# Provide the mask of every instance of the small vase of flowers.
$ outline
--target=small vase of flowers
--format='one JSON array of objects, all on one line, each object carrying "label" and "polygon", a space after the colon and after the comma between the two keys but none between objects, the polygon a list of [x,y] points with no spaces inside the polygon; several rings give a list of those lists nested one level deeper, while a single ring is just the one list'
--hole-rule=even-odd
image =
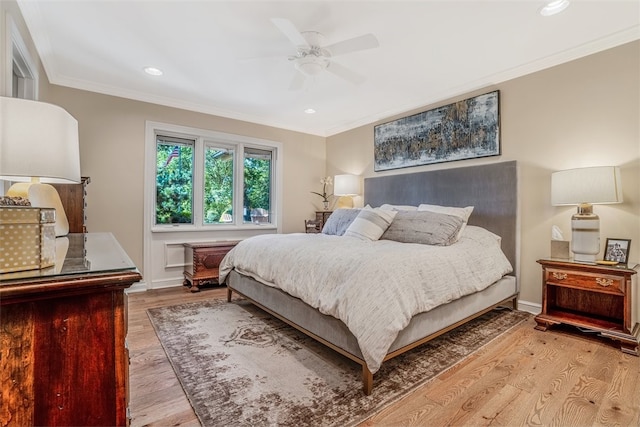
[{"label": "small vase of flowers", "polygon": [[333,185],[332,184],[332,177],[328,176],[321,179],[320,182],[323,186],[322,191],[322,193],[311,191],[312,194],[315,194],[323,198],[324,211],[329,209],[329,198],[333,194],[328,194],[327,191],[327,186]]}]

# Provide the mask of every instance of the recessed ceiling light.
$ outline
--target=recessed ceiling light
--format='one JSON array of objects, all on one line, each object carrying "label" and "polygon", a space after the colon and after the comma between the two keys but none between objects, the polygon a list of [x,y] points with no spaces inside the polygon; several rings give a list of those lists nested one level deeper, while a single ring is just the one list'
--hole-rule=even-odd
[{"label": "recessed ceiling light", "polygon": [[154,67],[148,66],[150,67],[145,67],[144,70],[147,74],[154,76],[159,76],[163,75],[163,71],[155,67]]},{"label": "recessed ceiling light", "polygon": [[316,113],[316,110],[312,108],[307,108],[303,111],[307,114],[312,114]]},{"label": "recessed ceiling light", "polygon": [[549,16],[554,15],[561,12],[567,8],[570,4],[569,0],[554,0],[546,3],[538,12],[543,16]]}]

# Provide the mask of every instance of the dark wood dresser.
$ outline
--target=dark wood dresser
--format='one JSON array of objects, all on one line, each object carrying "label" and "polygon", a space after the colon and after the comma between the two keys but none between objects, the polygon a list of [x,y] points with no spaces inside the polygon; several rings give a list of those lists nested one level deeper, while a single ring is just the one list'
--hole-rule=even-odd
[{"label": "dark wood dresser", "polygon": [[90,177],[82,177],[80,184],[51,184],[57,191],[61,199],[69,224],[69,233],[86,233],[86,198],[87,192],[86,188],[90,181]]},{"label": "dark wood dresser", "polygon": [[126,329],[126,298],[124,290],[142,278],[135,266],[110,233],[72,234],[58,241],[57,255],[60,259],[56,266],[45,269],[0,275],[0,379],[1,387],[0,410],[0,426],[128,426],[128,352],[125,345]]}]

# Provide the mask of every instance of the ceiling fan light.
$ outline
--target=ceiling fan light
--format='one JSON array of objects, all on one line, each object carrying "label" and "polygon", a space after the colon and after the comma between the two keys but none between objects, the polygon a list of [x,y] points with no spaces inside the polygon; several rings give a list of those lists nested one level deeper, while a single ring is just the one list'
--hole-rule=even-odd
[{"label": "ceiling fan light", "polygon": [[570,4],[569,0],[555,0],[549,1],[538,11],[543,16],[549,16],[554,15],[561,12],[567,8]]},{"label": "ceiling fan light", "polygon": [[321,57],[310,56],[297,59],[294,67],[307,76],[313,76],[317,75],[327,68],[330,62],[325,58]]}]

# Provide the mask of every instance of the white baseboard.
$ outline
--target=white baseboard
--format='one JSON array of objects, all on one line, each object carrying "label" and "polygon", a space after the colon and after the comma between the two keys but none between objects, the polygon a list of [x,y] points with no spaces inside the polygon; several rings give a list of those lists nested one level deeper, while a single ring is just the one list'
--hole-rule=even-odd
[{"label": "white baseboard", "polygon": [[134,283],[130,288],[125,289],[125,293],[130,294],[128,293],[133,293],[146,292],[148,288],[146,282],[142,281]]},{"label": "white baseboard", "polygon": [[180,278],[178,282],[177,283],[175,279],[170,279],[159,281],[154,282],[153,281],[152,286],[148,287],[148,289],[163,289],[167,288],[183,286],[183,278]]},{"label": "white baseboard", "polygon": [[170,288],[175,287],[183,287],[183,282],[181,278],[179,282],[170,279],[152,283],[151,285],[147,282],[138,282],[133,285],[129,288],[124,291],[127,293],[132,293],[145,292],[149,290]]},{"label": "white baseboard", "polygon": [[518,308],[519,310],[528,312],[533,314],[536,315],[540,313],[542,308],[541,304],[537,303],[527,302],[529,301],[518,300]]}]

